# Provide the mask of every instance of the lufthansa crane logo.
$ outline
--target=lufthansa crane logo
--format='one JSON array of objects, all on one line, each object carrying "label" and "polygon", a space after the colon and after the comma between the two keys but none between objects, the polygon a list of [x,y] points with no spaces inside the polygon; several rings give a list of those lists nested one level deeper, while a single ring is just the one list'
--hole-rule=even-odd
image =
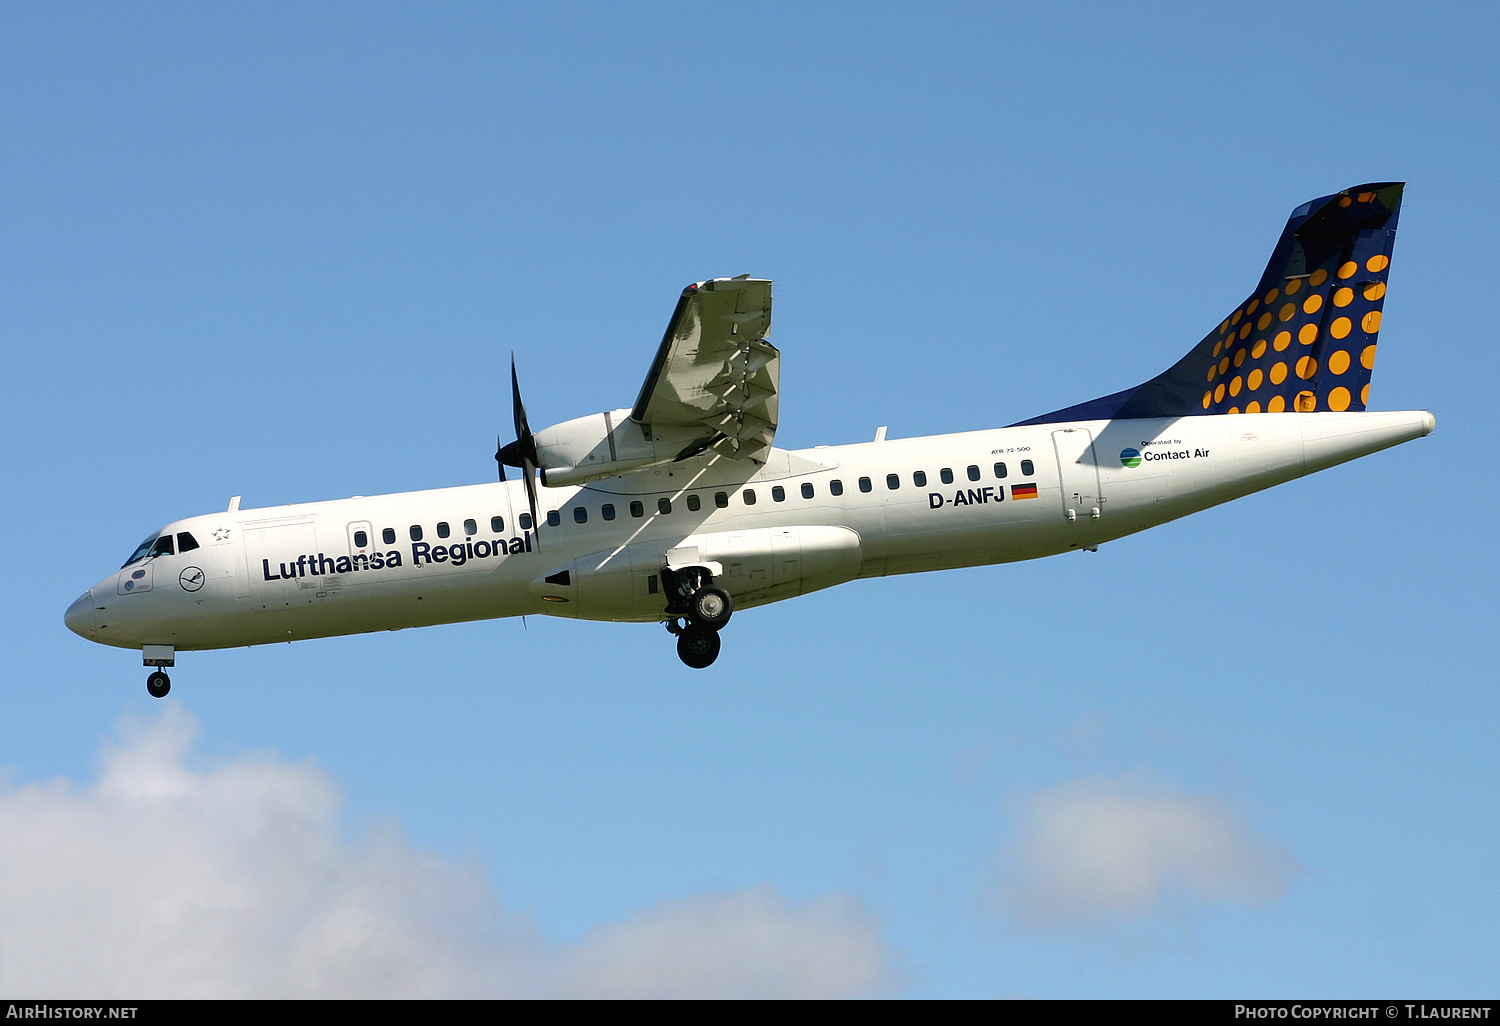
[{"label": "lufthansa crane logo", "polygon": [[195,592],[203,586],[206,580],[206,576],[203,570],[195,566],[191,566],[184,569],[179,576],[179,583],[183,589],[189,592]]}]

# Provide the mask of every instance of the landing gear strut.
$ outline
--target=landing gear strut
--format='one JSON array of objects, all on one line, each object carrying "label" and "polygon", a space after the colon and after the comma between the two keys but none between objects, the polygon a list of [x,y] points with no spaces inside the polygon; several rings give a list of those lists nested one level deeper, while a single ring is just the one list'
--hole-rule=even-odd
[{"label": "landing gear strut", "polygon": [[682,662],[691,668],[700,669],[707,668],[717,659],[721,646],[718,632],[728,623],[733,611],[733,600],[726,590],[712,583],[712,575],[704,568],[688,568],[680,571],[666,570],[661,574],[666,593],[671,596],[666,612],[675,618],[666,622],[667,631],[677,636],[677,652]]}]

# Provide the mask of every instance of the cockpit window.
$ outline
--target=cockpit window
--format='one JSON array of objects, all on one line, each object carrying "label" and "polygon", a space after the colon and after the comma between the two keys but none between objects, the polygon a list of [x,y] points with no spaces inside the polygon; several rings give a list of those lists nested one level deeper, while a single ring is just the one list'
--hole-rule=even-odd
[{"label": "cockpit window", "polygon": [[189,532],[179,532],[177,536],[178,553],[184,553],[195,549],[200,546]]},{"label": "cockpit window", "polygon": [[157,535],[154,533],[144,540],[134,551],[122,566],[127,566],[141,559],[145,558],[154,543],[157,539]]},{"label": "cockpit window", "polygon": [[[154,533],[138,546],[122,566],[128,566],[142,559],[165,554],[169,555],[174,554],[173,536],[169,533],[158,536]],[[184,550],[197,547],[195,542],[191,546],[185,545]],[[191,536],[184,533],[183,537],[191,540]]]}]

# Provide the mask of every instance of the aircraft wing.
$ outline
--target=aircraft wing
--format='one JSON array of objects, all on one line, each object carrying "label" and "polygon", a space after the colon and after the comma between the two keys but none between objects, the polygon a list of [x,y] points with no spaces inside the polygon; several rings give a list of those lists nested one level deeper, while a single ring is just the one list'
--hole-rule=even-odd
[{"label": "aircraft wing", "polygon": [[764,462],[772,445],[779,418],[779,351],[765,339],[770,327],[771,281],[744,277],[714,279],[690,285],[682,293],[631,416],[646,428],[701,428],[701,437],[684,451],[683,457],[711,450],[727,457]]}]

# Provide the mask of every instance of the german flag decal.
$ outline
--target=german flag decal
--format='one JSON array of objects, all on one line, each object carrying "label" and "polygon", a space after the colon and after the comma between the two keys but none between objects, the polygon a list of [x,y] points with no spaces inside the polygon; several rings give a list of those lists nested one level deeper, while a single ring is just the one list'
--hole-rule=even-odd
[{"label": "german flag decal", "polygon": [[1038,497],[1037,485],[1033,483],[1027,484],[1019,484],[1011,486],[1011,497],[1013,500],[1032,499]]}]

